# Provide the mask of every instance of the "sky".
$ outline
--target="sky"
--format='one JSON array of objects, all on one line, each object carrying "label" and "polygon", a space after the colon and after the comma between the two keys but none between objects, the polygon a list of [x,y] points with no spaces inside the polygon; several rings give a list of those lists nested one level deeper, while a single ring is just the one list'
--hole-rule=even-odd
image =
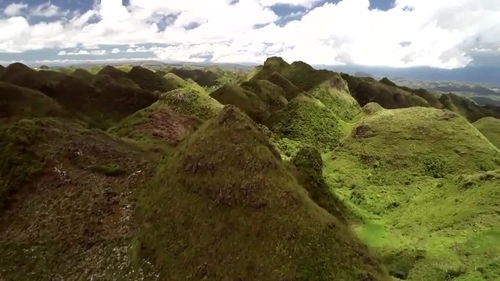
[{"label": "sky", "polygon": [[0,63],[19,61],[36,63],[150,59],[168,62],[223,63],[261,63],[269,56],[280,56],[289,61],[301,60],[314,65],[355,65],[401,67],[423,66],[450,69],[472,66],[500,66],[500,0],[494,0],[50,0],[0,0]]}]

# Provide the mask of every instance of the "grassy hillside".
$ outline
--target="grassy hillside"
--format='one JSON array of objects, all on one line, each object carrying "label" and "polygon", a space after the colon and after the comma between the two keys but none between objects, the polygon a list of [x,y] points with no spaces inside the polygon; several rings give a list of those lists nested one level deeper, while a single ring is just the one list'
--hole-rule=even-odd
[{"label": "grassy hillside", "polygon": [[54,100],[40,92],[3,82],[0,82],[0,123],[10,122],[25,118],[46,117],[50,116],[55,117],[69,116],[69,113],[60,105]]},{"label": "grassy hillside", "polygon": [[283,109],[274,113],[266,123],[270,130],[276,134],[281,139],[278,146],[285,154],[292,155],[294,147],[304,144],[309,144],[314,146],[323,151],[331,150],[337,146],[342,138],[346,125],[340,118],[320,101],[314,98],[304,95],[300,95],[289,102],[287,106]]},{"label": "grassy hillside", "polygon": [[444,107],[463,116],[472,122],[476,121],[481,118],[489,116],[493,116],[493,114],[486,109],[479,106],[473,101],[467,98],[463,97],[453,94],[445,94],[440,97],[440,100]]},{"label": "grassy hillside", "polygon": [[405,108],[415,106],[430,106],[428,102],[423,98],[410,92],[400,88],[387,79],[380,82],[372,78],[360,78],[351,76],[344,74],[343,77],[349,84],[349,88],[352,94],[362,107],[369,102],[375,102],[388,109],[401,108]]},{"label": "grassy hillside", "polygon": [[498,170],[500,166],[500,152],[480,133],[462,117],[448,111],[415,107],[417,108],[375,111],[359,121],[341,147],[324,155],[326,181],[357,216],[359,221],[357,232],[362,240],[384,256],[385,261],[392,275],[403,280],[491,280],[498,276],[498,264],[491,258],[498,255],[499,249],[491,246],[500,241],[498,233],[499,208],[497,203],[500,197]]},{"label": "grassy hillside", "polygon": [[491,117],[487,117],[479,120],[473,123],[474,126],[493,144],[498,148],[500,149],[500,119],[495,118]]},{"label": "grassy hillside", "polygon": [[127,75],[127,77],[138,84],[142,88],[146,90],[163,92],[173,90],[177,88],[177,84],[170,84],[168,80],[158,75],[154,72],[143,67],[137,66],[138,67],[133,67]]},{"label": "grassy hillside", "polygon": [[277,153],[253,121],[236,108],[229,105],[216,117],[204,125],[163,164],[139,202],[141,220],[147,222],[143,227],[138,238],[142,255],[149,257],[162,268],[163,277],[172,280],[278,280],[328,280],[332,279],[355,280],[388,280],[378,264],[337,218],[315,204],[282,163]]},{"label": "grassy hillside", "polygon": [[169,92],[163,95],[159,100],[148,107],[138,111],[125,119],[108,131],[119,136],[139,143],[143,146],[149,149],[164,149],[176,145],[192,133],[203,121],[216,115],[223,106],[208,96],[203,89],[184,81],[184,88]]},{"label": "grassy hillside", "polygon": [[170,72],[185,80],[190,79],[194,81],[198,84],[206,87],[215,86],[218,82],[219,76],[214,72],[210,70],[197,69],[175,68],[171,68]]},{"label": "grassy hillside", "polygon": [[[259,68],[251,80],[270,80],[275,73],[280,73],[285,78],[298,88],[304,91],[310,90],[319,84],[329,79],[334,73],[326,70],[316,70],[309,65],[303,62],[294,62],[289,64],[279,57],[273,57],[267,59],[263,66]],[[280,79],[275,77],[274,79]]]},{"label": "grassy hillside", "polygon": [[463,97],[398,86],[388,79],[359,78],[316,69],[300,61],[290,64],[275,56],[248,73],[214,67],[180,68],[158,64],[127,65],[53,68],[37,71],[19,63],[0,70],[0,252],[0,280],[145,280],[149,281],[198,280],[379,281],[487,281],[500,279],[500,180],[499,119],[484,116],[495,116],[495,107],[484,108]]},{"label": "grassy hillside", "polygon": [[432,107],[439,109],[444,108],[459,114],[472,122],[484,117],[491,116],[497,116],[496,112],[485,107],[482,107],[473,101],[465,97],[452,94],[442,94],[430,92],[424,89],[413,89],[403,86],[399,86],[385,77],[379,81],[369,77],[356,77],[345,74],[341,75],[348,83],[351,94],[355,97],[359,104],[363,106],[368,103],[375,102],[388,109],[405,108],[417,106]]},{"label": "grassy hillside", "polygon": [[253,92],[237,85],[231,85],[227,84],[220,88],[210,94],[210,96],[222,104],[226,105],[230,104],[238,107],[242,110],[255,121],[261,123],[265,121],[269,117],[270,113],[268,108],[263,100],[259,98],[259,96]]},{"label": "grassy hillside", "polygon": [[157,157],[97,130],[88,130],[81,123],[51,118],[37,118],[29,120],[21,120],[0,131],[0,249],[2,253],[0,260],[0,279],[5,280],[20,280],[29,275],[32,280],[54,280],[54,275],[61,280],[155,280],[156,272],[145,262],[132,262],[130,256],[131,238],[136,228],[132,221],[137,191],[149,177]]}]

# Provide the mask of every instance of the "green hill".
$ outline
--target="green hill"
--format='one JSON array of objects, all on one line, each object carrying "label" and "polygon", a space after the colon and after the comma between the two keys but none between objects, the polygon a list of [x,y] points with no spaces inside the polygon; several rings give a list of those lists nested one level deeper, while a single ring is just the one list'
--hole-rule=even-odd
[{"label": "green hill", "polygon": [[51,83],[56,83],[63,79],[65,75],[61,73],[53,71],[36,71],[23,64],[19,63],[15,63],[8,66],[0,77],[0,81],[2,81],[17,85],[19,86],[36,90],[41,90],[43,86],[45,86]]},{"label": "green hill", "polygon": [[142,88],[146,90],[153,91],[159,91],[164,92],[176,89],[176,84],[170,84],[169,81],[152,71],[142,67],[137,66],[133,67],[127,75],[127,77],[135,82]]},{"label": "green hill", "polygon": [[361,78],[313,68],[302,62],[289,63],[275,56],[248,73],[238,66],[179,68],[156,62],[114,67],[94,65],[79,70],[74,66],[37,71],[18,63],[0,69],[0,252],[0,280],[140,280],[155,281],[196,280],[379,281],[487,281],[500,279],[500,149],[500,127],[494,107],[482,107],[467,98],[399,86],[388,79]]},{"label": "green hill", "polygon": [[87,130],[81,123],[51,118],[37,118],[17,121],[6,128],[0,128],[0,252],[0,278],[6,280],[23,280],[28,274],[30,279],[45,281],[54,280],[54,276],[63,280],[92,280],[96,278],[123,280],[155,280],[156,272],[145,262],[133,262],[129,254],[129,250],[136,227],[132,220],[138,191],[154,169],[157,157],[98,130]]},{"label": "green hill", "polygon": [[494,115],[486,109],[481,107],[476,103],[470,99],[453,94],[445,94],[440,97],[441,102],[445,108],[457,113],[463,116],[469,120],[469,121],[474,122],[484,117],[490,116]]},{"label": "green hill", "polygon": [[363,118],[355,126],[350,136],[344,143],[342,150],[355,157],[360,164],[384,169],[384,176],[391,180],[391,173],[404,182],[408,178],[416,176],[415,173],[432,176],[442,177],[449,174],[473,173],[494,168],[499,160],[498,150],[487,141],[485,137],[462,117],[449,111],[430,108],[413,107],[407,109],[381,110]]},{"label": "green hill", "polygon": [[500,119],[495,118],[491,117],[488,117],[480,119],[472,124],[493,144],[498,148],[500,149]]},{"label": "green hill", "polygon": [[[272,79],[276,80],[281,79],[276,77],[272,78],[275,73],[279,73],[301,90],[306,91],[310,90],[319,84],[329,79],[333,74],[333,72],[322,70],[316,70],[309,65],[303,62],[296,62],[289,64],[279,57],[273,57],[267,59],[263,66],[259,68],[256,74],[250,80],[267,80]],[[278,82],[278,84],[282,84],[282,82]]]},{"label": "green hill", "polygon": [[215,72],[208,70],[208,71],[200,69],[173,68],[168,71],[174,74],[185,80],[190,79],[194,81],[201,86],[208,87],[217,85],[217,80],[219,77]]},{"label": "green hill", "polygon": [[405,108],[415,106],[430,106],[428,102],[423,98],[409,91],[407,91],[398,87],[393,83],[387,79],[384,83],[377,81],[372,78],[361,78],[350,76],[346,74],[341,75],[348,83],[350,91],[354,98],[358,101],[361,106],[371,102],[375,102],[388,109]]},{"label": "green hill", "polygon": [[324,82],[309,92],[307,93],[321,102],[338,117],[345,121],[350,121],[360,114],[361,110],[358,103],[351,95],[345,81],[338,75],[333,75],[328,81]]},{"label": "green hill", "polygon": [[432,107],[440,109],[447,109],[457,113],[466,118],[471,122],[473,122],[481,118],[489,116],[495,116],[494,112],[484,107],[479,106],[478,104],[468,98],[452,94],[436,94],[423,89],[413,89],[396,85],[395,83],[386,78],[379,81],[368,77],[356,77],[345,74],[341,76],[348,82],[349,88],[351,93],[362,106],[370,102],[375,102],[388,109],[405,108],[416,106]]},{"label": "green hill", "polygon": [[255,93],[260,100],[267,106],[267,110],[271,112],[283,108],[288,102],[284,90],[280,87],[267,80],[258,80],[254,81],[241,83],[241,87],[245,88]]},{"label": "green hill", "polygon": [[498,263],[490,259],[500,253],[498,248],[485,248],[488,243],[497,243],[500,239],[498,232],[498,202],[500,198],[498,170],[500,166],[500,152],[479,132],[463,118],[452,112],[430,108],[415,107],[406,109],[385,110],[379,108],[360,120],[354,127],[350,135],[337,150],[324,155],[326,181],[360,221],[357,231],[360,238],[383,256],[391,274],[399,279],[416,281],[433,280],[439,281],[452,280],[489,280],[487,276],[497,276]]},{"label": "green hill", "polygon": [[74,70],[70,75],[74,77],[78,78],[85,82],[90,83],[92,83],[93,79],[95,78],[93,74],[84,69],[79,69],[81,68]]},{"label": "green hill", "polygon": [[222,104],[225,105],[231,104],[236,106],[242,110],[255,121],[261,123],[265,121],[270,115],[269,109],[264,102],[260,99],[258,95],[251,91],[237,85],[231,85],[227,84],[218,89],[210,94],[210,96]]},{"label": "green hill", "polygon": [[65,110],[55,101],[49,97],[37,91],[17,86],[4,82],[0,82],[0,123],[7,123],[25,118],[46,117],[69,116],[69,113]]},{"label": "green hill", "polygon": [[302,93],[302,90],[300,89],[278,72],[274,72],[271,76],[268,77],[268,81],[269,81],[281,87],[285,93],[287,100],[291,100],[292,99],[301,93]]},{"label": "green hill", "polygon": [[111,77],[116,79],[119,78],[126,78],[127,74],[127,73],[116,68],[108,65],[98,71],[96,75],[98,76],[103,75],[107,75]]},{"label": "green hill", "polygon": [[181,78],[173,73],[166,73],[163,77],[167,82],[167,83],[169,86],[169,88],[174,89],[185,87],[188,83],[187,81]]},{"label": "green hill", "polygon": [[287,106],[281,110],[276,112],[270,117],[266,123],[270,130],[276,134],[285,141],[279,145],[281,150],[288,155],[292,155],[295,146],[303,144],[312,145],[323,151],[333,149],[339,144],[346,126],[344,122],[319,100],[305,95],[300,95],[289,102]]},{"label": "green hill", "polygon": [[124,119],[120,123],[109,130],[112,134],[129,139],[133,140],[150,149],[167,149],[168,147],[176,145],[192,133],[203,121],[216,115],[222,107],[218,102],[209,97],[205,91],[187,83],[185,87],[163,95],[158,101]]},{"label": "green hill", "polygon": [[277,153],[253,121],[235,107],[227,105],[218,116],[205,124],[174,153],[161,167],[139,202],[140,219],[145,222],[138,237],[140,253],[154,261],[168,280],[301,280],[388,280],[377,262],[352,235],[341,221],[314,203],[281,161]]}]

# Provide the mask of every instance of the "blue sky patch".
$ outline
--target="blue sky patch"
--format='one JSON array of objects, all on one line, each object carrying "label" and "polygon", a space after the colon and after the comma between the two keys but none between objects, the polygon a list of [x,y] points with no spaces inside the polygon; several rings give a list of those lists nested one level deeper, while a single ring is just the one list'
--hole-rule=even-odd
[{"label": "blue sky patch", "polygon": [[386,11],[393,8],[395,4],[395,0],[370,0],[370,8],[371,10],[375,9],[379,10]]}]

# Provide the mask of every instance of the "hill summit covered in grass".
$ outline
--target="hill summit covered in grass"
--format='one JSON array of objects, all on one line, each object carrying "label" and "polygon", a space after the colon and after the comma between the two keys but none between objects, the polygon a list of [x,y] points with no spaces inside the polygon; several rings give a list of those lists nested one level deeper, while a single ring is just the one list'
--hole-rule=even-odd
[{"label": "hill summit covered in grass", "polygon": [[388,79],[361,78],[314,68],[302,61],[289,63],[276,56],[250,71],[231,71],[216,67],[177,67],[149,64],[32,69],[18,62],[0,70],[0,252],[0,280],[130,280],[163,281],[178,280],[397,281],[487,281],[500,279],[500,151],[498,147],[499,123],[492,108],[483,107],[466,98],[400,86]]},{"label": "hill summit covered in grass", "polygon": [[286,168],[279,155],[253,121],[234,106],[226,106],[219,115],[205,124],[164,163],[139,202],[140,218],[147,223],[140,233],[139,238],[144,254],[149,256],[161,266],[170,280],[280,280],[321,280],[328,279],[363,280],[388,280],[376,261],[337,217],[315,204],[304,189]]}]

